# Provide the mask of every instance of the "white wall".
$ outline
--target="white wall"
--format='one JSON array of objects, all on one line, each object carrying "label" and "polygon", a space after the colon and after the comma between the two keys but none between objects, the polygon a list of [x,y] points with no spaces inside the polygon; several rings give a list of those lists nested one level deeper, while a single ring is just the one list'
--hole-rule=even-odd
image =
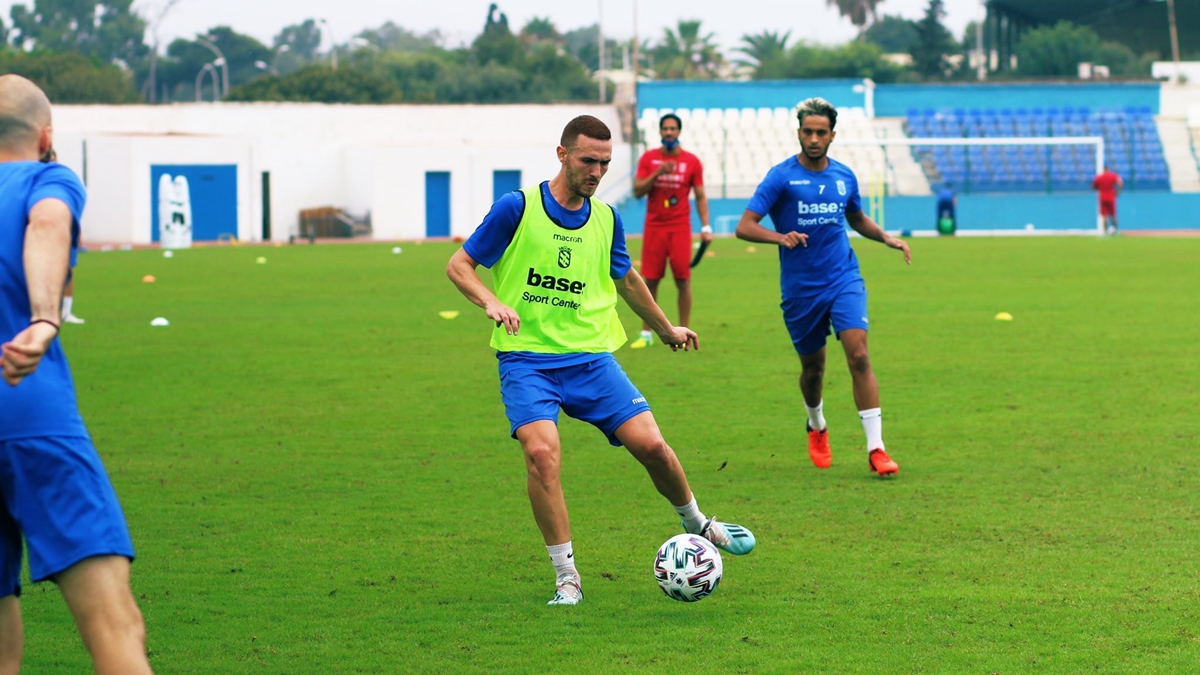
[{"label": "white wall", "polygon": [[[614,162],[604,193],[612,196],[617,181],[628,181],[619,168],[631,165],[630,148],[620,137],[620,120],[615,107],[590,105],[440,106],[360,106],[304,104],[219,104],[152,106],[56,106],[54,124],[61,162],[88,176],[89,205],[85,220],[86,241],[147,243],[150,239],[150,164],[236,164],[238,168],[238,238],[260,240],[262,215],[261,171],[271,173],[272,240],[282,241],[297,230],[300,209],[331,205],[357,213],[371,211],[376,239],[420,239],[425,233],[425,171],[451,172],[451,231],[453,236],[469,236],[492,204],[492,171],[520,169],[525,185],[548,179],[559,170],[554,151],[565,123],[579,114],[596,115],[614,131]],[[82,147],[86,141],[88,158],[84,166]]]},{"label": "white wall", "polygon": [[1172,85],[1168,83],[1162,84],[1160,88],[1160,116],[1176,118],[1186,117],[1191,106],[1200,106],[1200,80],[1184,84]]}]

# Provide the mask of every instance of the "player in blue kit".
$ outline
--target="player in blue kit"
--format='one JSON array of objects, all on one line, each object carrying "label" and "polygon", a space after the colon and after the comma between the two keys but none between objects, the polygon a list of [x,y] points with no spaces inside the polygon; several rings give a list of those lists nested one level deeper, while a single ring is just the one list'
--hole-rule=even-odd
[{"label": "player in blue kit", "polygon": [[5,383],[0,390],[0,674],[18,673],[23,652],[23,627],[19,602],[23,536],[27,546],[32,581],[55,580],[67,603],[98,675],[139,675],[152,673],[146,656],[143,620],[129,585],[130,565],[134,553],[121,508],[78,410],[71,373],[58,338],[62,295],[73,241],[77,241],[86,192],[76,176],[65,166],[40,162],[52,149],[49,100],[35,84],[16,75],[0,76],[0,368]]},{"label": "player in blue kit", "polygon": [[[882,476],[898,474],[898,465],[888,456],[883,441],[878,385],[871,367],[867,345],[868,315],[865,285],[845,228],[847,224],[862,236],[902,251],[908,264],[912,255],[906,242],[886,234],[861,208],[857,179],[852,170],[826,155],[835,137],[837,110],[822,98],[811,98],[800,104],[797,113],[802,151],[772,168],[757,189],[737,227],[736,236],[749,241],[779,245],[783,315],[803,368],[798,382],[806,405],[810,460],[820,469],[830,467],[831,455],[822,399],[827,337],[831,327],[843,346],[853,381],[854,396],[866,436],[870,470]],[[770,215],[775,230],[769,230],[760,224],[763,216]]]}]

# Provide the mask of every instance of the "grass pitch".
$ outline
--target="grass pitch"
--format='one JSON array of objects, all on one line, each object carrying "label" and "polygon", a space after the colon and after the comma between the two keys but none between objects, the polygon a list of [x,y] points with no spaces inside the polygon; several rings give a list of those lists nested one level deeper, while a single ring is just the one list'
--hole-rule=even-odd
[{"label": "grass pitch", "polygon": [[[698,353],[622,349],[617,356],[651,403],[665,434],[682,459],[703,510],[754,529],[760,546],[747,558],[725,557],[725,578],[713,597],[688,606],[660,594],[650,571],[657,545],[678,531],[677,519],[636,462],[589,426],[563,418],[564,479],[587,601],[575,608],[548,608],[553,573],[528,507],[520,447],[508,437],[485,315],[461,298],[443,274],[449,244],[345,246],[196,249],[165,259],[156,251],[90,253],[80,258],[76,310],[88,324],[63,328],[84,415],[122,499],[138,551],[133,583],[146,617],[152,661],[159,673],[663,673],[1183,673],[1200,663],[1198,464],[1200,389],[1200,239],[915,239],[913,267],[879,244],[855,241],[870,294],[872,360],[881,385],[887,446],[902,468],[895,481],[870,476],[841,348],[831,341],[825,398],[835,465],[821,472],[807,461],[796,358],[781,322],[774,248],[721,239],[695,276]],[[26,673],[83,673],[88,662],[55,587],[26,587]],[[673,316],[675,297],[668,281],[661,298]],[[170,319],[170,328],[150,328],[156,315]],[[622,307],[631,335],[638,322]]]}]

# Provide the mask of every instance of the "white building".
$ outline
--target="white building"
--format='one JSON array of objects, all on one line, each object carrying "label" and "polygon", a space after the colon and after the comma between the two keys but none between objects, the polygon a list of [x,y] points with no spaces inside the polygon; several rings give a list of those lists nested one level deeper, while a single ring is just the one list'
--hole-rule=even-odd
[{"label": "white building", "polygon": [[[54,114],[55,143],[60,160],[85,178],[90,198],[84,221],[84,241],[144,244],[157,240],[157,206],[153,201],[159,174],[189,170],[215,182],[213,190],[191,178],[196,239],[216,239],[219,232],[246,241],[284,241],[297,232],[300,210],[326,206],[371,214],[374,238],[387,240],[469,235],[487,212],[498,188],[532,184],[552,177],[559,169],[555,151],[564,125],[576,115],[591,114],[606,122],[614,134],[613,168],[599,196],[613,202],[628,192],[632,150],[621,136],[617,110],[610,105],[366,106],[276,103],[203,103],[160,106],[55,106]],[[206,208],[218,222],[199,222]]]}]

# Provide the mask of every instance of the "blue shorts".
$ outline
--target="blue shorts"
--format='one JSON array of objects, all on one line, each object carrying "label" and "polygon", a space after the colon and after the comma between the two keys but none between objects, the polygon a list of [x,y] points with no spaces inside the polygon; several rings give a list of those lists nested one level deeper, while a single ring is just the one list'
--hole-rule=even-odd
[{"label": "blue shorts", "polygon": [[867,296],[864,283],[860,278],[831,293],[818,297],[785,299],[781,305],[788,330],[797,352],[801,355],[815,354],[825,347],[831,324],[835,335],[847,329],[868,329]]},{"label": "blue shorts", "polygon": [[30,577],[35,582],[46,580],[87,558],[102,555],[121,555],[133,560],[134,553],[126,522],[109,479],[90,439],[85,437],[54,437],[0,440],[0,563],[0,597],[19,594],[23,535],[29,549]]},{"label": "blue shorts", "polygon": [[501,393],[514,439],[518,428],[535,421],[548,420],[557,423],[560,409],[569,416],[592,424],[604,433],[613,447],[622,445],[615,435],[616,430],[631,418],[650,409],[646,399],[632,383],[612,354],[604,354],[600,358],[581,365],[549,369],[515,368],[501,375]]}]

